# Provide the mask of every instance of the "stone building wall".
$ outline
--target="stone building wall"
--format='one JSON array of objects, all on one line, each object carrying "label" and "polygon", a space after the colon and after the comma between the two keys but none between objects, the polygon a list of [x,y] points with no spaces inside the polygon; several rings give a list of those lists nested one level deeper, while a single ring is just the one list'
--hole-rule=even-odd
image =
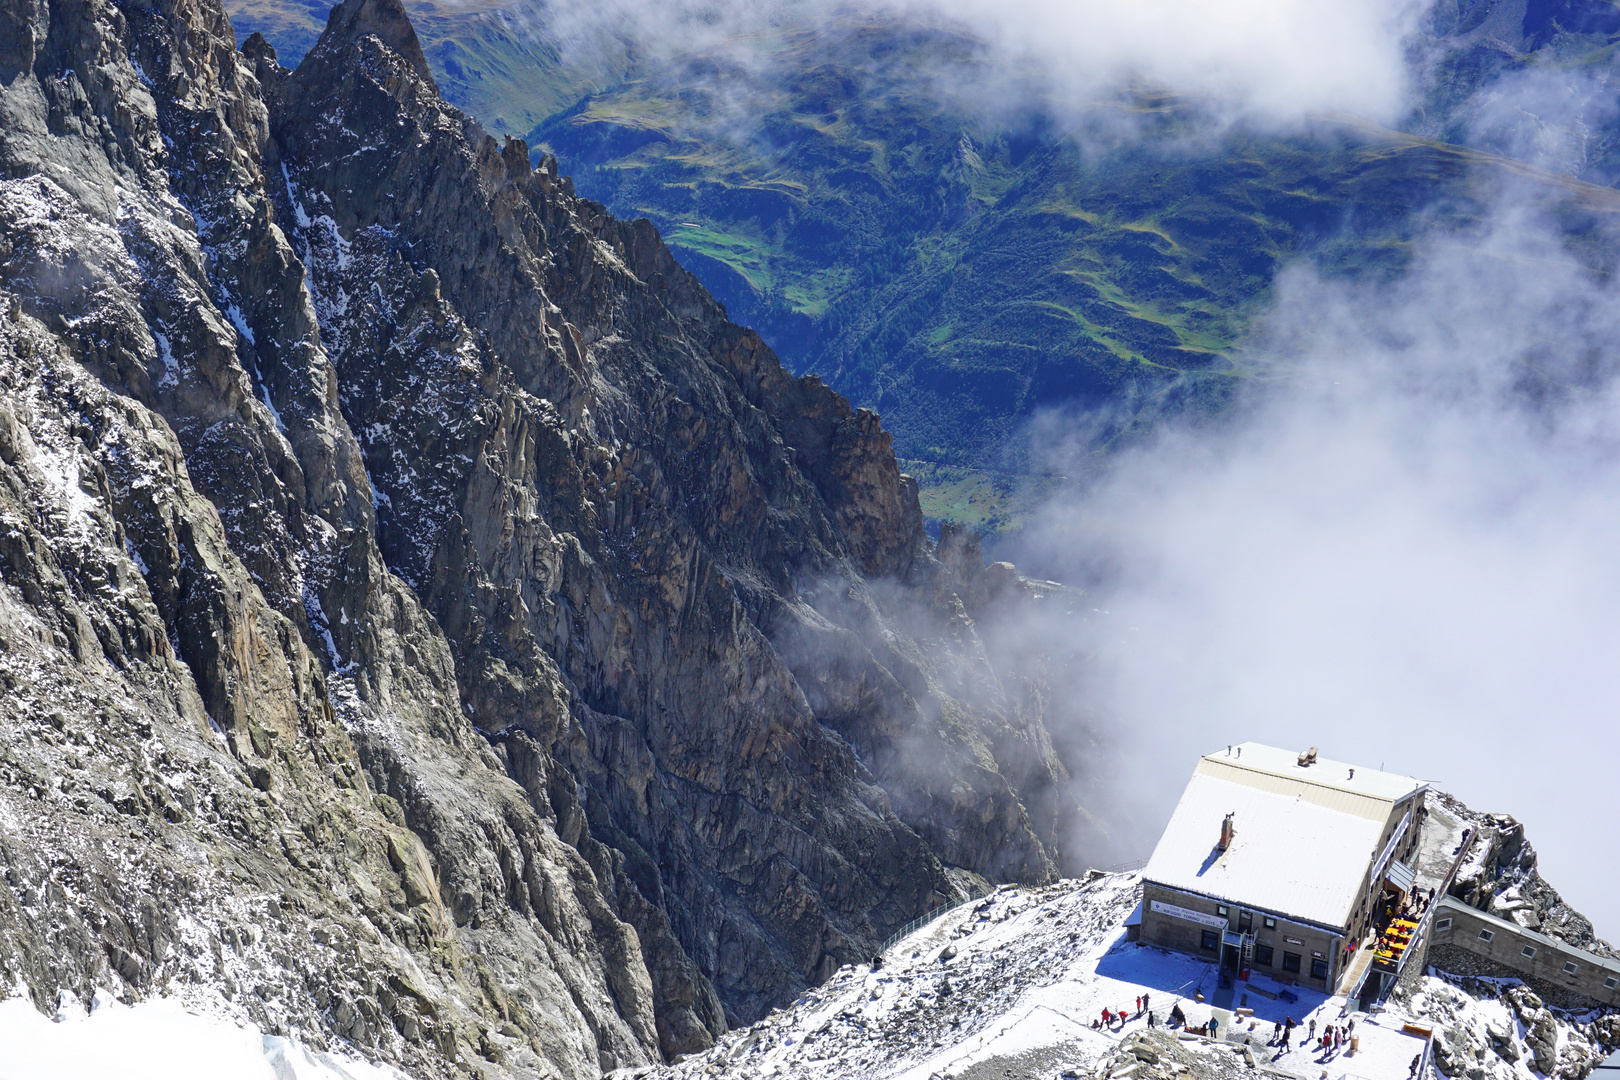
[{"label": "stone building wall", "polygon": [[[1219,943],[1215,949],[1203,948],[1203,932],[1208,929],[1220,934],[1221,928],[1153,909],[1154,902],[1224,920],[1235,931],[1244,910],[1252,912],[1257,946],[1269,946],[1274,950],[1270,966],[1257,962],[1253,969],[1285,983],[1298,983],[1324,990],[1338,977],[1337,956],[1341,936],[1319,928],[1300,924],[1260,909],[1227,904],[1227,915],[1220,914],[1220,901],[1145,881],[1140,940],[1219,963],[1221,953]],[[1325,980],[1311,977],[1311,960],[1318,954],[1329,962],[1329,974]],[[1285,952],[1301,956],[1300,972],[1290,972],[1283,969]],[[1276,928],[1265,927],[1267,917],[1276,920]]]},{"label": "stone building wall", "polygon": [[[1426,963],[1441,970],[1465,976],[1520,978],[1546,1000],[1565,1008],[1587,1008],[1596,1005],[1620,1007],[1620,964],[1491,916],[1449,898],[1437,911]],[[1564,970],[1569,962],[1577,967],[1573,973]],[[1490,941],[1481,937],[1481,931],[1490,932]]]},{"label": "stone building wall", "polygon": [[1502,979],[1520,980],[1550,1006],[1576,1012],[1598,1007],[1601,1003],[1592,998],[1468,951],[1454,944],[1446,943],[1431,947],[1427,957],[1428,965],[1449,975],[1467,978]]}]

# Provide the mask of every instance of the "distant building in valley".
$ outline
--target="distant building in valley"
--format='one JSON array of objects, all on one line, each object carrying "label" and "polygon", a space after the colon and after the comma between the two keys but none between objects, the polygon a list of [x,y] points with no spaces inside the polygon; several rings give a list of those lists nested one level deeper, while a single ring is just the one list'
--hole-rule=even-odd
[{"label": "distant building in valley", "polygon": [[1418,846],[1427,786],[1414,778],[1319,758],[1315,749],[1299,753],[1247,742],[1202,757],[1144,871],[1140,940],[1330,992],[1370,927],[1384,898],[1403,899],[1415,880],[1410,864]]}]

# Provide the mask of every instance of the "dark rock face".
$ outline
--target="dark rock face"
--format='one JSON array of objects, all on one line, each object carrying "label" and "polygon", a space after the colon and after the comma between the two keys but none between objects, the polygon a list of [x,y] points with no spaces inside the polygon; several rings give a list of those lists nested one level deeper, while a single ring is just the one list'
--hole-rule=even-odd
[{"label": "dark rock face", "polygon": [[955,536],[934,550],[878,420],[811,379],[793,379],[675,263],[649,224],[614,221],[515,140],[501,146],[440,99],[398,0],[347,0],[297,71],[283,70],[261,38],[234,52],[230,25],[212,0],[0,2],[0,763],[0,981],[23,979],[42,1006],[60,990],[222,995],[263,1026],[317,1042],[345,1039],[421,1074],[584,1075],[697,1049],[844,964],[975,876],[1040,882],[1053,877],[1072,808],[1045,729],[1040,659],[1002,655],[975,624],[1038,602],[1035,590]]}]

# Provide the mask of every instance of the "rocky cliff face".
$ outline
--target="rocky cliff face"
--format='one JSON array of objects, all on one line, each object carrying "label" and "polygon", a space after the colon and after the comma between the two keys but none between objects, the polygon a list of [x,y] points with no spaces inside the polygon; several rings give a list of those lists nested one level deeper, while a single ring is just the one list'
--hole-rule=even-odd
[{"label": "rocky cliff face", "polygon": [[260,38],[235,51],[228,21],[214,0],[0,0],[0,851],[0,981],[24,984],[42,1007],[62,991],[221,996],[269,1030],[350,1043],[420,1074],[585,1076],[696,1049],[868,951],[889,930],[979,878],[1052,878],[1073,807],[1045,730],[1041,660],[998,653],[974,621],[1040,603],[1039,593],[953,537],[935,551],[877,418],[781,365],[676,265],[650,225],[615,221],[516,141],[500,145],[441,100],[398,0],[347,0],[295,72]]}]

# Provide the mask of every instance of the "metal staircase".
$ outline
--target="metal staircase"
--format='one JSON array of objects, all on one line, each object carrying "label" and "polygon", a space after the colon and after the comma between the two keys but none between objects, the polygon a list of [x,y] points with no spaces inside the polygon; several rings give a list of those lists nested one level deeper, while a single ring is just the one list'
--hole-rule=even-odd
[{"label": "metal staircase", "polygon": [[1242,933],[1241,953],[1241,960],[1240,969],[1245,970],[1252,970],[1256,936],[1256,932],[1251,929]]}]

